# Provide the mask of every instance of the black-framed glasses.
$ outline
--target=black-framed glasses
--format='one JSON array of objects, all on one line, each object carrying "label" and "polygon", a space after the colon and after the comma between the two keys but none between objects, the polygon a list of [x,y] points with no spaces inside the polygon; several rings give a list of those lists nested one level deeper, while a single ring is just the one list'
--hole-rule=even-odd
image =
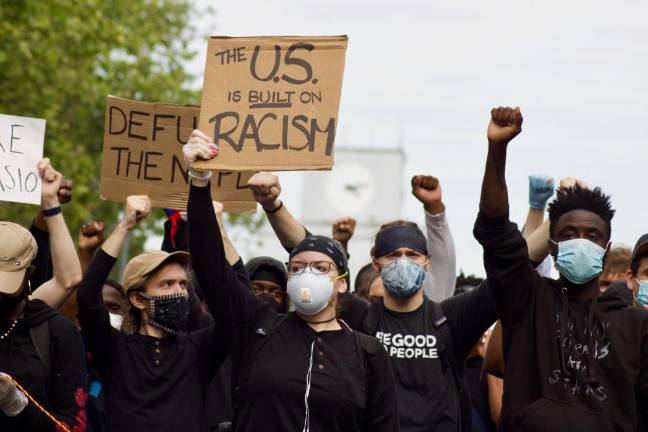
[{"label": "black-framed glasses", "polygon": [[310,271],[314,274],[319,275],[324,275],[329,273],[332,268],[336,268],[335,263],[328,261],[314,261],[308,262],[292,261],[285,263],[289,275],[298,275],[304,273],[305,269],[310,267]]}]

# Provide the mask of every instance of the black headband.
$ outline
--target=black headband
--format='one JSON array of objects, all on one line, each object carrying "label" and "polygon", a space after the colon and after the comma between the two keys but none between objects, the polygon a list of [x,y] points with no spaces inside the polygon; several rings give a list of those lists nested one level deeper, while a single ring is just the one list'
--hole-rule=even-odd
[{"label": "black headband", "polygon": [[304,238],[290,253],[289,258],[291,261],[294,257],[294,256],[302,252],[309,251],[313,251],[322,253],[332,259],[338,268],[340,274],[346,273],[348,268],[346,253],[342,245],[338,241],[325,236],[315,235]]},{"label": "black headband", "polygon": [[402,247],[406,247],[424,254],[428,256],[427,243],[425,238],[418,228],[407,225],[400,225],[385,229],[377,235],[375,242],[375,257],[379,258],[385,256],[394,251]]}]

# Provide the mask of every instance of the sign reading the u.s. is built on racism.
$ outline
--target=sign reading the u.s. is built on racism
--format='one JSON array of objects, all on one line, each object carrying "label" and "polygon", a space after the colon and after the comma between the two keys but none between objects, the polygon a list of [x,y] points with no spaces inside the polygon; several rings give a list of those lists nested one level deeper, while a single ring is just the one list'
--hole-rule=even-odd
[{"label": "sign reading the u.s. is built on racism", "polygon": [[196,167],[202,169],[225,169],[243,171],[276,170],[307,170],[330,169],[333,163],[335,135],[337,126],[347,42],[347,36],[309,37],[251,37],[235,38],[215,36],[209,39],[200,115],[199,128],[211,137],[219,148],[219,155],[210,161],[200,162]]}]

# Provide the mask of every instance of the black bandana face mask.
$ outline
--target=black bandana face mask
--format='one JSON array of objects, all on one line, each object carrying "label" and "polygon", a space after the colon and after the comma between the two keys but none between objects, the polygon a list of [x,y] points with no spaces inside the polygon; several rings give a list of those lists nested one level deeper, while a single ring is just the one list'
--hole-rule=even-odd
[{"label": "black bandana face mask", "polygon": [[149,301],[149,309],[150,317],[148,321],[149,324],[171,334],[176,334],[185,329],[188,318],[189,306],[187,294],[176,294],[152,296],[148,294],[140,292],[139,295]]}]

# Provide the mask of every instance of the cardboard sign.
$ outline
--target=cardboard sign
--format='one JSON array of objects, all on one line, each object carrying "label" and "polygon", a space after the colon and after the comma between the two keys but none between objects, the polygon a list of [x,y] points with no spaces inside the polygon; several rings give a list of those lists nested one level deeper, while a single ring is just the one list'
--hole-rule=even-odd
[{"label": "cardboard sign", "polygon": [[219,147],[219,156],[211,161],[200,163],[197,167],[203,169],[220,169],[260,171],[331,169],[334,157],[333,152],[340,100],[347,42],[347,36],[325,37],[258,37],[234,38],[214,36],[209,40],[204,79],[199,128],[211,137]]},{"label": "cardboard sign", "polygon": [[46,120],[40,119],[0,114],[0,201],[7,201],[40,205],[41,201],[41,180],[38,174],[37,166],[39,161],[43,158],[44,141]]},{"label": "cardboard sign", "polygon": [[[154,207],[186,210],[188,195],[188,176],[182,152],[182,146],[187,142],[192,131],[197,126],[200,107],[184,106],[159,103],[148,103],[108,96],[106,106],[101,185],[101,198],[123,203],[128,195],[148,195]],[[223,171],[212,173],[212,195],[214,199],[222,202],[226,212],[256,212],[256,203],[251,192],[247,186],[247,181],[254,173],[242,172]]]}]

